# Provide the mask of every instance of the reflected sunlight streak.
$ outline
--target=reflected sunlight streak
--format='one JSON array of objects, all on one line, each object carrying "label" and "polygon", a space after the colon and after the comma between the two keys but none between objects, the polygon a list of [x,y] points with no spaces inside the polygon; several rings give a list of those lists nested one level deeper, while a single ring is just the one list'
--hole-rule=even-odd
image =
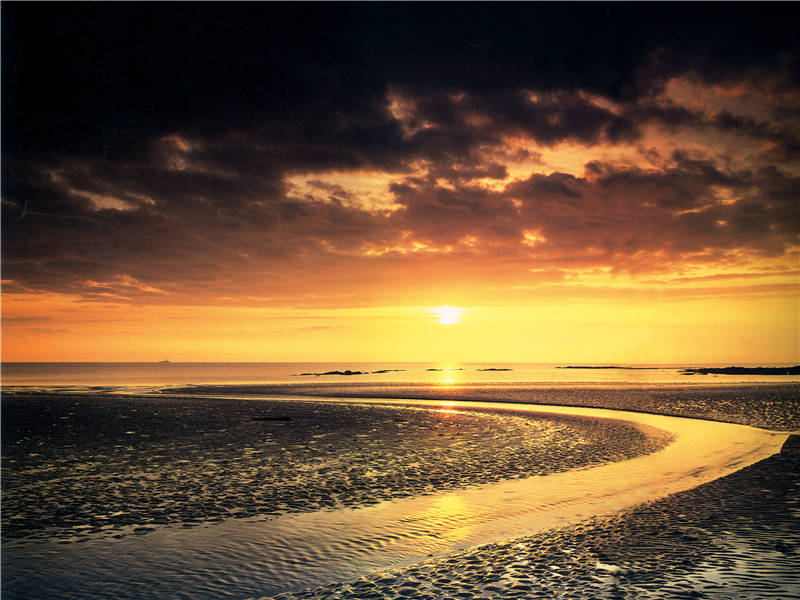
[{"label": "reflected sunlight streak", "polygon": [[435,313],[438,318],[440,323],[446,325],[452,325],[459,322],[463,309],[446,305],[435,308]]}]

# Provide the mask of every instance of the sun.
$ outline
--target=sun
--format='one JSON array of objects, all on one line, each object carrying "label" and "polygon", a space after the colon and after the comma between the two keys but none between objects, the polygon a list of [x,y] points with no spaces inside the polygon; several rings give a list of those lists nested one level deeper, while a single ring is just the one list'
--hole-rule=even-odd
[{"label": "sun", "polygon": [[446,325],[452,325],[459,322],[462,310],[456,307],[444,305],[436,308],[435,313],[438,317],[440,323]]}]

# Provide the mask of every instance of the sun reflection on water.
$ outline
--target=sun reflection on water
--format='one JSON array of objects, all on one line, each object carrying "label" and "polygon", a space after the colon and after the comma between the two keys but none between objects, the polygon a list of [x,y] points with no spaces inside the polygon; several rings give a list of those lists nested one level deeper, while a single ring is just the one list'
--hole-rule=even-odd
[{"label": "sun reflection on water", "polygon": [[465,502],[458,494],[450,493],[437,498],[422,510],[416,513],[408,515],[399,520],[407,525],[423,525],[427,535],[424,540],[420,540],[422,549],[429,550],[431,542],[435,546],[447,546],[454,541],[459,542],[467,538],[474,528],[475,521],[480,518],[480,511],[476,511],[474,507]]},{"label": "sun reflection on water", "polygon": [[450,364],[445,364],[438,368],[434,369],[428,369],[431,371],[438,371],[438,378],[435,384],[439,387],[452,387],[462,382],[461,372],[466,369]]}]

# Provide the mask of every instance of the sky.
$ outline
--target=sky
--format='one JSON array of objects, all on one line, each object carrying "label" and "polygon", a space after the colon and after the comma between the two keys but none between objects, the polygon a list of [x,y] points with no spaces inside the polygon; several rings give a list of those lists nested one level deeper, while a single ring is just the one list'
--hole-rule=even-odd
[{"label": "sky", "polygon": [[791,3],[419,3],[298,4],[140,3],[49,4],[2,3],[2,358],[6,361],[328,361],[371,360],[756,364],[800,362],[800,73],[796,7]]}]

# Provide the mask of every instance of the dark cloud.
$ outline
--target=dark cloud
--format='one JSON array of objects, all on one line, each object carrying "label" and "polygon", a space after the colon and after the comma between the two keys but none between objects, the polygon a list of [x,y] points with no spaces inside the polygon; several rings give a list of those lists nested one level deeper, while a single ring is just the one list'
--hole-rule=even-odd
[{"label": "dark cloud", "polygon": [[[60,206],[61,217],[89,215],[96,221],[109,220],[106,228],[91,221],[16,213],[5,232],[5,275],[26,288],[75,293],[94,300],[163,302],[212,299],[240,295],[280,299],[325,290],[347,295],[348,290],[406,275],[420,277],[420,264],[427,263],[432,283],[443,270],[464,281],[505,270],[524,281],[530,269],[613,267],[624,271],[655,272],[686,261],[723,261],[728,253],[745,250],[767,256],[780,256],[798,243],[798,211],[795,198],[800,182],[776,171],[722,173],[714,163],[675,155],[670,169],[624,169],[595,161],[582,178],[562,173],[535,175],[496,191],[476,186],[469,177],[453,178],[456,187],[444,188],[426,179],[391,187],[399,209],[391,213],[375,213],[341,203],[333,194],[327,201],[287,199],[279,194],[253,199],[235,178],[210,193],[201,185],[167,186],[169,198],[162,201],[158,185],[141,177],[138,188],[126,180],[119,190],[107,180],[93,188],[112,197],[152,195],[155,206],[146,203],[124,210],[92,209],[68,196]],[[713,201],[721,188],[738,198],[727,205]]]},{"label": "dark cloud", "polygon": [[[798,181],[788,166],[798,164],[798,51],[791,5],[729,5],[723,17],[713,5],[515,4],[408,5],[372,4],[323,6],[299,3],[252,5],[3,5],[3,266],[7,292],[39,290],[74,293],[95,301],[204,302],[240,295],[266,302],[309,301],[325,294],[365,301],[370,291],[397,279],[468,286],[475,281],[564,280],[565,269],[606,267],[629,272],[655,272],[681,264],[732,261],[736,253],[781,257],[798,245]],[[682,76],[700,86],[743,86],[764,101],[746,115],[664,96],[669,79]],[[582,174],[558,168],[530,175],[530,165],[544,165],[543,152],[563,146],[597,150]],[[665,135],[690,136],[670,149],[640,149],[649,166],[614,161],[602,155],[611,148],[649,143],[653,126]],[[392,175],[381,190],[393,207],[366,206],[358,189],[335,179],[340,172]],[[743,159],[738,148],[702,148],[720,135],[736,135],[754,150]],[[298,192],[286,182],[295,175],[307,182]],[[511,176],[517,163],[527,163],[527,173]]]}]

